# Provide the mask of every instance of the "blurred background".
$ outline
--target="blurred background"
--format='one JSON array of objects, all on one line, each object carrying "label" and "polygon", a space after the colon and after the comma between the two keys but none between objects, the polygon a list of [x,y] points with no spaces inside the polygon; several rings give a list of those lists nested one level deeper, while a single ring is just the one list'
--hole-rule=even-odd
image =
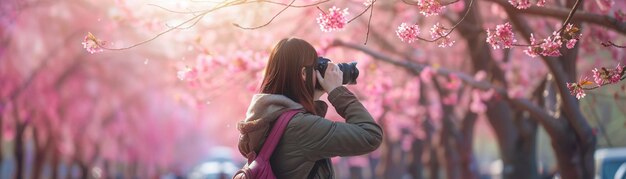
[{"label": "blurred background", "polygon": [[[376,1],[371,12],[362,0],[332,1],[295,0],[294,7],[284,8],[292,1],[114,0],[1,0],[0,8],[0,178],[228,178],[246,162],[236,148],[239,135],[235,125],[244,118],[250,98],[257,92],[271,46],[284,37],[299,37],[312,43],[320,54],[336,62],[356,61],[361,72],[356,84],[347,87],[355,93],[384,129],[384,142],[378,150],[368,155],[332,158],[337,178],[554,178],[588,178],[595,175],[610,178],[626,171],[626,129],[626,81],[588,91],[584,98],[577,100],[565,87],[565,82],[575,82],[600,67],[613,68],[619,63],[626,64],[626,52],[623,48],[601,46],[602,42],[611,40],[617,44],[626,44],[625,2],[617,0],[584,0],[572,22],[581,29],[582,37],[573,49],[562,48],[560,57],[530,57],[522,52],[527,48],[494,49],[485,42],[486,29],[511,21],[520,44],[527,44],[530,32],[538,39],[546,38],[561,26],[575,0],[549,0],[544,7],[533,6],[526,10],[517,9],[505,0],[452,0],[438,16],[424,16],[413,1]],[[409,43],[401,41],[395,33],[402,22],[421,25],[422,37],[429,39],[430,27],[437,23],[449,28],[465,17],[450,35],[454,46],[442,48],[435,43],[420,41]],[[352,21],[339,31],[323,32],[315,19],[333,6],[347,8]],[[88,32],[112,49],[93,54],[85,50],[81,42],[88,41]],[[505,91],[485,90],[466,81],[482,81]],[[338,121],[344,120],[330,109],[327,118]],[[229,3],[227,8],[211,9]],[[252,30],[240,28],[262,26]]]}]

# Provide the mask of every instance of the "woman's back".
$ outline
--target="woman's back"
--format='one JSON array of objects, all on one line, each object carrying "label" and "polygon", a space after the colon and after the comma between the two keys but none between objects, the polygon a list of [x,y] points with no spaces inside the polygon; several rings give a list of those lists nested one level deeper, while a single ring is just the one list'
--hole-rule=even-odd
[{"label": "woman's back", "polygon": [[[316,101],[317,115],[305,113],[300,113],[293,117],[272,156],[271,163],[274,173],[279,178],[332,178],[333,170],[329,158],[336,156],[350,156],[366,154],[378,148],[382,140],[382,130],[374,121],[372,117],[354,95],[344,87],[338,87],[327,96],[329,100],[339,114],[346,119],[346,123],[330,121],[322,117],[326,114],[327,105],[321,101]],[[240,130],[248,132],[241,137],[239,145],[240,150],[244,156],[253,150],[258,151],[263,142],[265,137],[256,137],[266,135],[270,125],[285,109],[294,109],[299,107],[296,103],[279,95],[266,95],[262,97],[255,96],[248,111],[250,116],[258,116],[256,120],[249,118],[239,125]],[[258,136],[251,136],[254,132]]]},{"label": "woman's back", "polygon": [[[254,160],[254,154],[259,152],[274,122],[282,113],[290,109],[300,109],[307,112],[297,114],[292,118],[271,157],[270,162],[275,176],[279,178],[333,178],[333,170],[329,158],[336,156],[350,156],[366,154],[376,149],[382,141],[382,129],[375,122],[372,117],[354,95],[347,88],[343,87],[343,72],[337,65],[326,60],[320,62],[315,49],[306,41],[295,38],[288,38],[280,41],[271,52],[260,89],[261,93],[254,96],[248,109],[246,119],[238,124],[241,135],[239,142],[239,149],[242,155]],[[328,93],[328,99],[339,115],[346,119],[346,122],[334,122],[324,118],[328,105],[318,99],[324,93]]]}]

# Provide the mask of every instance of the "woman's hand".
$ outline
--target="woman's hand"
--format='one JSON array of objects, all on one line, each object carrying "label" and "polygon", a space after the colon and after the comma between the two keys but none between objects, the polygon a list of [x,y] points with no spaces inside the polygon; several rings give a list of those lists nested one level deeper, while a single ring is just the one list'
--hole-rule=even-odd
[{"label": "woman's hand", "polygon": [[334,89],[342,85],[343,77],[343,73],[336,64],[332,63],[328,63],[327,69],[326,69],[324,77],[323,78],[321,74],[319,71],[315,71],[317,72],[317,79],[324,90],[328,93],[329,93]]}]

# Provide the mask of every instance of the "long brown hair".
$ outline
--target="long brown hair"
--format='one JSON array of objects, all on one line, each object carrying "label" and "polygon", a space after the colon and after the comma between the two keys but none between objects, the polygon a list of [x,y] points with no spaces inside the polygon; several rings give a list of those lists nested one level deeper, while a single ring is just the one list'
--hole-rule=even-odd
[{"label": "long brown hair", "polygon": [[[317,57],[317,53],[312,45],[302,39],[294,38],[284,38],[274,46],[271,52],[260,89],[260,93],[273,94],[281,94],[302,105],[306,111],[311,113],[316,114],[313,99],[314,87],[311,81],[313,77],[313,68]],[[301,70],[305,66],[306,80],[302,79]]]}]

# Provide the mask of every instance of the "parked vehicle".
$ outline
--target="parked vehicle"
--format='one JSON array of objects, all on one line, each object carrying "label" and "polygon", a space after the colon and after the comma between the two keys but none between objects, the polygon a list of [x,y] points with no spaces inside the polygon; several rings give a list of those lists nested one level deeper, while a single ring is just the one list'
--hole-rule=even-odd
[{"label": "parked vehicle", "polygon": [[206,161],[201,163],[192,169],[189,175],[189,179],[230,179],[239,168],[235,163],[233,159],[233,149],[226,147],[216,147],[211,150],[210,157]]},{"label": "parked vehicle", "polygon": [[596,174],[596,179],[626,179],[626,148],[608,148],[604,149],[600,149],[596,150],[595,154]]}]

